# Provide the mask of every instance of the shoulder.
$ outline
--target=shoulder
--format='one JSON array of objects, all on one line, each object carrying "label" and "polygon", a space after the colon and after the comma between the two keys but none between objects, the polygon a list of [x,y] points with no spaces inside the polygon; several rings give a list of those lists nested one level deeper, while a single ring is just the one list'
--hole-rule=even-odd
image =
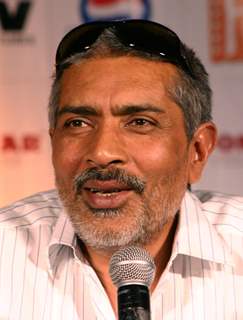
[{"label": "shoulder", "polygon": [[0,228],[18,228],[38,225],[43,224],[54,224],[62,208],[58,195],[56,190],[48,190],[50,191],[40,192],[15,202],[10,205],[0,209]]},{"label": "shoulder", "polygon": [[219,239],[226,251],[230,253],[231,258],[234,263],[235,268],[235,272],[242,272],[243,254],[243,246],[242,248],[243,240],[243,197],[230,195],[208,191],[198,191],[194,193],[200,201],[201,211],[206,218],[208,222],[211,226],[216,232],[219,237]]},{"label": "shoulder", "polygon": [[202,210],[209,220],[215,227],[224,229],[226,231],[239,232],[243,234],[243,197],[224,194],[222,193],[207,191],[196,191],[194,193],[200,201]]}]

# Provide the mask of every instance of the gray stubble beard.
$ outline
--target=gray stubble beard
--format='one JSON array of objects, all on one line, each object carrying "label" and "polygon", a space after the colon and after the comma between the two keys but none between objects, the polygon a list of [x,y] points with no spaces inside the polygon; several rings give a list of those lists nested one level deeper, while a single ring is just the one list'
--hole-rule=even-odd
[{"label": "gray stubble beard", "polygon": [[[77,236],[82,240],[85,245],[102,250],[122,247],[130,245],[144,245],[150,242],[157,233],[162,231],[164,226],[169,220],[174,218],[179,208],[184,192],[172,189],[175,181],[175,177],[170,177],[170,181],[166,181],[170,184],[169,191],[164,196],[160,189],[163,188],[163,184],[159,187],[155,188],[152,195],[147,200],[145,195],[139,195],[140,199],[135,201],[129,205],[129,210],[125,208],[121,208],[105,210],[98,210],[89,208],[84,204],[80,195],[76,195],[73,200],[69,192],[62,187],[63,183],[57,182],[60,197],[69,216]],[[119,225],[123,222],[120,230],[109,228],[109,224],[114,223],[115,219]],[[153,203],[154,207],[149,206],[149,202]],[[106,229],[100,227],[100,222]],[[97,228],[97,221],[99,223]],[[125,223],[126,219],[128,223]]]}]

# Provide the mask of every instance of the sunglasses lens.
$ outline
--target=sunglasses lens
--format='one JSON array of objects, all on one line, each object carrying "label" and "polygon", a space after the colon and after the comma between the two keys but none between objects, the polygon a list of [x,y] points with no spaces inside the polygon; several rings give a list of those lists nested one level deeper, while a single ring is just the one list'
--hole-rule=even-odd
[{"label": "sunglasses lens", "polygon": [[112,28],[121,43],[127,47],[133,47],[134,49],[161,56],[165,60],[178,65],[186,72],[193,76],[191,71],[184,57],[181,52],[181,41],[175,33],[166,27],[155,22],[140,20],[125,20],[123,21],[107,21],[93,22],[79,26],[72,30],[63,38],[58,47],[56,57],[56,63],[57,67],[66,59],[76,53],[80,53],[88,50],[106,28]]},{"label": "sunglasses lens", "polygon": [[60,64],[66,59],[70,57],[74,54],[83,52],[89,49],[90,46],[96,41],[99,36],[104,30],[106,28],[110,26],[110,22],[97,22],[95,23],[91,23],[79,26],[69,32],[61,41],[57,49],[56,56],[56,65]]},{"label": "sunglasses lens", "polygon": [[175,34],[165,27],[152,23],[147,25],[143,23],[138,23],[135,25],[128,23],[121,27],[123,28],[118,28],[118,34],[119,38],[124,44],[135,47],[135,49],[140,49],[151,53],[158,54],[162,56],[166,56],[171,57],[178,55],[180,47],[179,46],[180,41],[176,34]]}]

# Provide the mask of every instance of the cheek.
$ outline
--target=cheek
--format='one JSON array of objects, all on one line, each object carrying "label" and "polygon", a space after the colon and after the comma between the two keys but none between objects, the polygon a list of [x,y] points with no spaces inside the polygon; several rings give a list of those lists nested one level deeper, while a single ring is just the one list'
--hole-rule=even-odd
[{"label": "cheek", "polygon": [[132,150],[133,155],[132,156],[138,167],[144,171],[144,170],[151,174],[165,171],[169,171],[173,170],[178,163],[185,157],[185,149],[176,141],[170,142],[172,141],[163,141],[155,142],[151,141],[145,144],[138,147],[138,143]]},{"label": "cheek", "polygon": [[52,144],[52,157],[53,165],[55,170],[56,176],[71,177],[73,177],[76,173],[79,168],[82,156],[82,152],[83,148],[80,147],[80,144],[70,140],[66,138],[62,139],[53,139]]}]

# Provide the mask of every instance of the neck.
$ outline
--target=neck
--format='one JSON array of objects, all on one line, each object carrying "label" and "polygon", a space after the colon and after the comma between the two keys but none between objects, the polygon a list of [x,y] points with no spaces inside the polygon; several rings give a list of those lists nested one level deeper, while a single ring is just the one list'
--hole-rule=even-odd
[{"label": "neck", "polygon": [[[172,247],[175,233],[178,221],[178,215],[176,215],[174,219],[172,219],[163,227],[163,231],[159,234],[155,236],[151,240],[148,244],[141,246],[148,251],[153,258],[155,263],[156,269],[154,280],[150,289],[152,293],[154,290],[162,274],[165,269],[171,255]],[[109,273],[109,265],[110,259],[113,253],[119,249],[110,248],[106,250],[102,250],[86,246],[80,241],[81,250],[91,265],[93,267],[105,290],[113,308],[114,312],[117,313],[117,300],[116,302],[117,291],[116,287],[112,283]]]}]

